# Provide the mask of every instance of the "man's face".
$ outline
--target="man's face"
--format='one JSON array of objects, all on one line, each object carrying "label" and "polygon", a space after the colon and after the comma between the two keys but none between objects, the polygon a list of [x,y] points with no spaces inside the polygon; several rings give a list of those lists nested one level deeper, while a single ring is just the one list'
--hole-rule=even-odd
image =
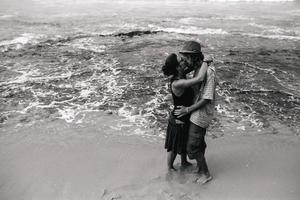
[{"label": "man's face", "polygon": [[193,58],[191,54],[188,54],[184,53],[186,54],[181,54],[181,58],[183,61],[185,66],[190,69],[195,69],[195,67],[193,63]]}]

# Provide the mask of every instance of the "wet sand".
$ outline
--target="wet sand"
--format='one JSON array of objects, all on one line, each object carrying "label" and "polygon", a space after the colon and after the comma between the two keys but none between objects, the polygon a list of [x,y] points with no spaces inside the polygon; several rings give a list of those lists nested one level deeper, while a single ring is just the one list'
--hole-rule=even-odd
[{"label": "wet sand", "polygon": [[163,139],[156,136],[142,137],[131,131],[137,128],[114,115],[109,115],[102,113],[93,113],[86,116],[85,121],[81,124],[69,124],[62,120],[14,128],[10,127],[2,127],[0,137],[0,200],[25,199],[37,200],[72,199],[172,199],[267,199],[299,199],[300,176],[299,172],[300,160],[300,144],[299,137],[294,136],[274,135],[263,133],[254,136],[250,134],[242,136],[226,136],[215,139],[207,138],[208,145],[207,156],[208,165],[214,178],[211,182],[205,185],[200,185],[193,183],[195,176],[192,172],[195,166],[183,171],[177,163],[178,172],[171,174],[166,171],[166,153],[163,148]]}]

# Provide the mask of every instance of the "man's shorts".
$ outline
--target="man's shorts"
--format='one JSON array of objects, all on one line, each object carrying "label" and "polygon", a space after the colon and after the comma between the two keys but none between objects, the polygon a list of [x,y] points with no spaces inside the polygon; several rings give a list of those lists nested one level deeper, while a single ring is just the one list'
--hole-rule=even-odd
[{"label": "man's shorts", "polygon": [[198,126],[191,122],[189,128],[188,138],[187,147],[187,152],[188,156],[190,159],[194,159],[200,155],[202,153],[204,156],[206,147],[207,146],[205,140],[206,128],[201,128],[203,127]]}]

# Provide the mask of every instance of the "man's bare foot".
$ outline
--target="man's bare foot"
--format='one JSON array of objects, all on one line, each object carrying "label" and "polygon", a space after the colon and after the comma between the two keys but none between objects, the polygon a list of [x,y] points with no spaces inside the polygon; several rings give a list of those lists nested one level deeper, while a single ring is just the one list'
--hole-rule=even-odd
[{"label": "man's bare foot", "polygon": [[193,171],[193,173],[198,175],[200,177],[204,175],[204,172],[202,170],[196,169],[198,170]]},{"label": "man's bare foot", "polygon": [[209,174],[202,174],[200,177],[195,180],[195,183],[202,184],[204,184],[212,180],[214,178]]}]

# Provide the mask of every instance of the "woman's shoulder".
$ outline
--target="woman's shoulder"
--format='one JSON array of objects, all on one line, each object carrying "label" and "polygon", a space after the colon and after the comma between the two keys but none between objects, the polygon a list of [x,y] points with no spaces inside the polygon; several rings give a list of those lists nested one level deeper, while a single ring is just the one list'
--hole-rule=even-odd
[{"label": "woman's shoulder", "polygon": [[171,82],[175,81],[180,80],[180,78],[176,76],[173,76],[170,80]]},{"label": "woman's shoulder", "polygon": [[170,83],[173,87],[173,83],[181,79],[178,77],[173,77],[170,79]]},{"label": "woman's shoulder", "polygon": [[175,82],[181,80],[179,77],[175,77],[172,81],[171,79],[171,85],[170,83],[171,87],[171,91],[174,95],[179,97],[180,96],[181,96],[184,91],[184,89],[179,87],[178,88],[178,84],[174,84]]}]

